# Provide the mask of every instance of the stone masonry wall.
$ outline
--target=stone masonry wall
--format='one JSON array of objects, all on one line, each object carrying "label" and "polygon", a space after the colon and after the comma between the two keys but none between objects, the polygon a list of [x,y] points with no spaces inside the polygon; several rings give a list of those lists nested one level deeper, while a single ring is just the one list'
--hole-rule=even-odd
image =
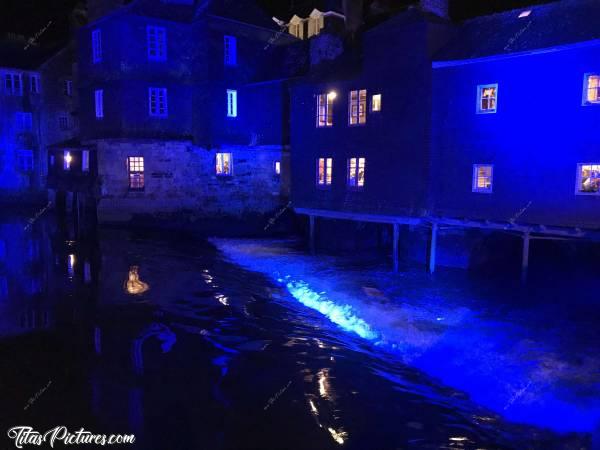
[{"label": "stone masonry wall", "polygon": [[[116,222],[127,221],[138,215],[161,215],[183,212],[199,217],[231,217],[240,218],[247,214],[263,214],[276,210],[281,204],[279,177],[275,175],[275,161],[281,161],[282,148],[277,146],[259,147],[231,147],[209,150],[195,146],[190,141],[130,140],[101,140],[95,142],[98,149],[98,198],[98,217],[101,222]],[[143,192],[130,191],[128,183],[127,158],[133,156],[144,156],[145,174],[145,188]],[[233,153],[233,175],[224,177],[216,175],[216,152]]]}]

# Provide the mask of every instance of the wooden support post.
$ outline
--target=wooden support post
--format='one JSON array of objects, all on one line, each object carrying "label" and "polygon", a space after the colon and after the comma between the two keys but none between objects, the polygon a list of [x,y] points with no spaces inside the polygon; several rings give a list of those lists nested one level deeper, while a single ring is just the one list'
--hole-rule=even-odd
[{"label": "wooden support post", "polygon": [[309,217],[309,232],[310,250],[311,254],[315,254],[315,216],[311,215]]},{"label": "wooden support post", "polygon": [[529,230],[523,234],[523,249],[522,256],[521,277],[521,281],[524,285],[527,280],[528,271],[529,263],[529,253],[530,235]]},{"label": "wooden support post", "polygon": [[429,261],[429,273],[432,274],[435,272],[436,264],[436,253],[437,241],[438,223],[432,223],[431,236],[430,248]]},{"label": "wooden support post", "polygon": [[393,225],[393,262],[394,272],[398,272],[399,270],[398,248],[399,234],[399,224],[395,223]]}]

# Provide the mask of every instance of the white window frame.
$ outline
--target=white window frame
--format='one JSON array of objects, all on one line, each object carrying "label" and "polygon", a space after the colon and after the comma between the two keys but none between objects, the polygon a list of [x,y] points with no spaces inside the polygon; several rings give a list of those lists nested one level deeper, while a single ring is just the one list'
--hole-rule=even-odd
[{"label": "white window frame", "polygon": [[30,93],[35,94],[39,94],[40,92],[40,76],[37,74],[30,74],[29,78],[30,82]]},{"label": "white window frame", "polygon": [[[3,77],[4,91],[9,95],[23,96],[23,78],[22,73],[14,72],[5,72]],[[15,80],[18,80],[18,91],[15,87]],[[10,88],[9,85],[9,79],[10,81]]]},{"label": "white window frame", "polygon": [[90,168],[90,151],[88,150],[82,150],[82,171],[85,172],[89,172]]},{"label": "white window frame", "polygon": [[168,117],[168,101],[167,88],[150,87],[148,93],[148,112],[151,117],[164,118]]},{"label": "white window frame", "polygon": [[[382,94],[373,94],[371,98],[371,112],[378,113],[382,111]],[[375,108],[376,102],[377,100],[377,109]]]},{"label": "white window frame", "polygon": [[102,50],[102,34],[100,29],[96,29],[91,32],[92,50],[92,60],[93,64],[101,62],[103,57]]},{"label": "white window frame", "polygon": [[[333,157],[319,157],[316,161],[316,186],[320,189],[328,189],[332,186],[333,170]],[[321,163],[323,163],[323,177],[321,177],[321,173],[320,169],[321,167]]]},{"label": "white window frame", "polygon": [[17,112],[16,115],[17,129],[20,131],[31,131],[33,128],[33,116],[31,112]]},{"label": "white window frame", "polygon": [[155,61],[167,61],[167,31],[165,27],[149,25],[146,27],[147,41],[147,52],[148,60]]},{"label": "white window frame", "polygon": [[238,117],[238,91],[233,89],[227,89],[227,117],[234,118]]},{"label": "white window frame", "polygon": [[128,156],[126,162],[127,166],[128,180],[128,190],[136,192],[140,192],[145,190],[145,162],[143,156]]},{"label": "white window frame", "polygon": [[71,97],[72,95],[72,80],[68,79],[65,79],[63,83],[63,92],[65,96]]},{"label": "white window frame", "polygon": [[103,91],[104,90],[100,89],[99,90],[95,90],[95,111],[96,119],[100,120],[104,118],[104,112],[103,108],[104,104],[103,99]]},{"label": "white window frame", "polygon": [[237,38],[229,35],[224,35],[224,64],[227,66],[237,66]]},{"label": "white window frame", "polygon": [[[472,193],[480,193],[491,194],[493,193],[494,177],[494,164],[473,164],[472,175]],[[490,188],[482,187],[478,187],[478,177],[479,179],[478,172],[479,168],[487,168],[488,166],[490,169]]]},{"label": "white window frame", "polygon": [[[366,157],[353,157],[347,159],[347,177],[346,184],[348,189],[355,190],[363,190],[365,186],[366,182]],[[360,184],[359,173],[362,166],[363,171],[363,175],[362,184]],[[352,161],[356,161],[354,163],[355,166],[353,171],[352,169]],[[352,179],[356,180],[356,184],[351,184]],[[354,177],[350,177],[353,173]]]},{"label": "white window frame", "polygon": [[[600,72],[593,73],[586,73],[584,74],[582,94],[582,106],[589,106],[596,105],[600,104]],[[597,100],[591,102],[588,98],[588,93],[590,89],[589,86],[589,81],[590,77],[597,77],[599,81],[599,85],[596,89],[597,93]]]},{"label": "white window frame", "polygon": [[[59,130],[63,131],[67,131],[71,129],[70,126],[69,116],[61,116],[58,118],[59,124]],[[64,122],[64,127],[63,125]]]},{"label": "white window frame", "polygon": [[348,122],[349,126],[358,126],[365,125],[367,121],[367,110],[368,94],[366,89],[362,89],[358,90],[353,90],[348,93]]},{"label": "white window frame", "polygon": [[581,191],[580,188],[582,180],[581,171],[582,166],[598,166],[600,170],[600,161],[593,163],[578,163],[577,166],[575,193],[576,195],[591,196],[596,196],[600,195],[600,189],[596,192],[591,192]]},{"label": "white window frame", "polygon": [[[215,156],[215,172],[218,177],[228,177],[233,176],[233,153],[229,152],[218,152]],[[226,159],[228,160],[229,164],[228,170],[225,172],[225,167]],[[224,155],[228,155],[228,158],[224,159]]]},{"label": "white window frame", "polygon": [[336,95],[334,92],[317,94],[316,105],[316,128],[328,128],[332,127],[334,122],[333,117],[333,105]]},{"label": "white window frame", "polygon": [[[18,151],[17,157],[18,167],[20,171],[27,172],[32,172],[34,169],[34,154],[33,150],[29,149],[23,149]],[[27,164],[22,164],[25,159],[25,155],[27,159]]]},{"label": "white window frame", "polygon": [[[491,83],[493,84],[477,85],[477,97],[476,110],[477,114],[495,114],[498,109],[498,100],[499,94],[498,83]],[[494,88],[495,90],[494,104],[494,108],[482,109],[482,103],[483,99],[482,95],[485,89],[489,88]]]}]

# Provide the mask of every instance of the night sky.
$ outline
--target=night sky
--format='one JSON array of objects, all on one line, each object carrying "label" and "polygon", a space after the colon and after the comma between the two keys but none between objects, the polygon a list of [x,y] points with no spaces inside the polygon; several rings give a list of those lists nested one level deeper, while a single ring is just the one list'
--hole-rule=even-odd
[{"label": "night sky", "polygon": [[[63,40],[68,36],[69,24],[69,14],[75,6],[84,2],[76,0],[2,0],[2,14],[0,14],[0,34],[10,32],[24,35],[29,37],[34,35],[51,21],[52,23],[40,41],[45,44]],[[549,0],[452,0],[451,5],[451,16],[456,19],[461,19],[494,12],[547,2]],[[322,4],[324,0],[257,0],[257,2],[267,10],[270,15],[286,18],[292,15],[294,11],[300,8],[305,9]],[[365,0],[367,3],[374,0]]]}]

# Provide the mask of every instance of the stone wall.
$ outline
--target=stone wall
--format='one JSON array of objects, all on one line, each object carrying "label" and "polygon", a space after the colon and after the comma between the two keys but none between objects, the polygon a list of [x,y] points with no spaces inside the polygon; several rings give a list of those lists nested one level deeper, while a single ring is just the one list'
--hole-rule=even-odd
[{"label": "stone wall", "polygon": [[[208,150],[194,145],[189,141],[129,140],[101,140],[95,142],[98,150],[98,217],[101,222],[117,222],[128,221],[139,215],[161,216],[179,213],[186,213],[194,217],[229,217],[240,218],[248,214],[265,214],[277,209],[282,202],[280,180],[275,174],[275,161],[281,161],[282,148],[277,146],[250,147],[246,146],[226,147]],[[143,192],[130,191],[128,183],[127,158],[133,156],[144,156],[145,174],[145,188]],[[233,153],[233,176],[216,176],[215,161],[217,152]]]}]

